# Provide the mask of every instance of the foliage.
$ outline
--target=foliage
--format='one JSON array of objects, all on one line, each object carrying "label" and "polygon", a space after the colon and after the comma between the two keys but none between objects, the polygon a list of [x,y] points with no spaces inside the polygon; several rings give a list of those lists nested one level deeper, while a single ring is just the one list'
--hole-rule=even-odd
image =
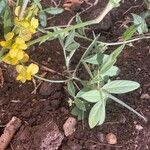
[{"label": "foliage", "polygon": [[[142,17],[134,14],[133,13],[134,25],[131,26],[124,32],[122,37],[123,41],[119,43],[112,43],[112,45],[120,45],[113,51],[109,54],[105,52],[111,44],[99,41],[99,35],[93,34],[93,39],[91,39],[86,36],[85,27],[91,25],[101,22],[105,15],[115,7],[118,7],[120,0],[110,0],[106,7],[100,15],[96,19],[84,22],[83,23],[79,15],[76,16],[76,25],[67,26],[64,28],[58,27],[44,28],[47,27],[47,14],[54,15],[59,14],[63,12],[62,8],[55,7],[45,8],[43,10],[40,0],[33,0],[30,6],[24,5],[28,2],[27,0],[23,1],[19,0],[17,1],[14,13],[10,12],[9,5],[8,7],[5,0],[0,0],[0,14],[3,19],[4,31],[4,40],[0,42],[2,48],[0,52],[1,60],[8,64],[14,65],[18,74],[17,79],[24,83],[28,80],[31,80],[33,76],[39,79],[50,82],[57,83],[64,83],[67,85],[67,89],[69,96],[69,103],[72,109],[71,113],[76,116],[79,120],[84,119],[85,116],[88,116],[88,120],[90,128],[100,125],[105,121],[106,110],[106,106],[109,99],[110,99],[120,104],[136,114],[140,117],[146,120],[144,117],[122,101],[113,94],[121,94],[130,92],[137,89],[140,85],[136,81],[122,80],[115,80],[115,77],[119,75],[120,69],[115,65],[119,56],[127,43],[129,43],[132,36],[138,31],[139,34],[143,34],[148,31],[145,21]],[[65,80],[52,80],[46,79],[36,75],[39,71],[39,67],[35,64],[26,65],[29,59],[29,57],[26,51],[28,47],[33,45],[33,44],[46,42],[48,40],[52,40],[57,38],[62,47],[66,68],[67,75]],[[85,50],[83,53],[81,51],[81,57],[75,68],[72,68],[71,62],[74,57],[75,53],[78,52],[79,48],[82,47],[79,42],[77,42],[76,38],[82,38],[90,42],[89,46]],[[81,80],[79,70],[84,67],[86,73],[87,79],[82,79]],[[32,36],[36,33],[38,29],[43,33],[47,33],[33,40],[32,41]],[[39,21],[41,26],[39,29]],[[39,20],[35,18],[38,16]],[[14,15],[9,15],[12,13]]]}]

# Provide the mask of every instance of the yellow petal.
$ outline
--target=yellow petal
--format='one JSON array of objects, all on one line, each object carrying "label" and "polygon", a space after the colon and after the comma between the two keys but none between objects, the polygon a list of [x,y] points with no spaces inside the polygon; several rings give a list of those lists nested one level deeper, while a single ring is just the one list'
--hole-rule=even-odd
[{"label": "yellow petal", "polygon": [[31,33],[33,34],[36,33],[35,27],[34,29],[32,26],[29,28]]},{"label": "yellow petal", "polygon": [[23,50],[27,49],[27,45],[25,44],[20,44],[19,47],[19,49],[23,49]]},{"label": "yellow petal", "polygon": [[27,73],[30,73],[31,75],[35,75],[37,72],[38,74],[39,68],[35,63],[34,65],[33,63],[29,65],[27,69]]},{"label": "yellow petal", "polygon": [[18,44],[24,44],[25,42],[21,37],[17,37],[15,43]]},{"label": "yellow petal", "polygon": [[27,41],[31,40],[32,36],[32,34],[29,29],[25,29],[21,31],[23,32],[20,33],[20,36],[24,39],[22,40]]},{"label": "yellow petal", "polygon": [[15,14],[18,18],[20,11],[20,6],[17,6],[15,10]]},{"label": "yellow petal", "polygon": [[24,70],[25,70],[24,66],[22,65],[17,65],[16,67],[16,71],[19,73],[23,71]]},{"label": "yellow petal", "polygon": [[7,43],[7,41],[1,41],[0,44],[2,47],[6,47]]},{"label": "yellow petal", "polygon": [[19,62],[17,58],[15,57],[16,58],[12,58],[11,63],[11,65],[17,65]]},{"label": "yellow petal", "polygon": [[12,41],[1,41],[0,44],[2,47],[10,49],[9,48],[11,47]]},{"label": "yellow petal", "polygon": [[37,20],[34,16],[31,20],[31,26],[36,29],[39,25],[38,18]]},{"label": "yellow petal", "polygon": [[22,59],[21,58],[21,62],[25,63],[26,62],[30,59],[29,58],[28,54],[25,53]]},{"label": "yellow petal", "polygon": [[24,52],[21,50],[19,50],[16,56],[16,57],[19,61],[23,59],[24,55]]},{"label": "yellow petal", "polygon": [[25,28],[28,28],[30,25],[28,21],[24,20],[23,21],[22,20],[20,24]]},{"label": "yellow petal", "polygon": [[32,78],[31,74],[29,73],[26,74],[26,79],[29,80],[33,79]]},{"label": "yellow petal", "polygon": [[9,55],[10,54],[6,54],[3,58],[2,61],[9,64],[11,63],[11,59]]},{"label": "yellow petal", "polygon": [[22,81],[20,82],[25,83],[26,82],[26,78],[24,77],[20,74],[19,74],[16,79],[17,80]]},{"label": "yellow petal", "polygon": [[11,49],[9,52],[10,57],[12,58],[16,57],[19,50],[17,49]]},{"label": "yellow petal", "polygon": [[14,36],[14,33],[12,32],[10,32],[6,34],[5,37],[6,41],[7,41],[11,40]]}]

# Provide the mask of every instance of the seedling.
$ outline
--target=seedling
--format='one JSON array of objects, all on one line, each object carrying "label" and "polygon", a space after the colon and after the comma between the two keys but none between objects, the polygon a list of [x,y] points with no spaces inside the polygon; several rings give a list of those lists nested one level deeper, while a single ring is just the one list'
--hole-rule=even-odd
[{"label": "seedling", "polygon": [[[128,28],[124,33],[122,37],[124,41],[116,43],[107,43],[99,41],[99,35],[97,36],[93,33],[93,39],[88,38],[85,33],[85,26],[96,24],[102,21],[105,16],[115,7],[118,7],[121,0],[110,0],[105,8],[96,19],[85,22],[82,22],[81,18],[77,14],[76,19],[77,24],[60,28],[62,27],[51,27],[49,32],[46,27],[47,23],[46,14],[47,13],[54,15],[64,12],[62,8],[55,8],[51,7],[43,10],[39,0],[34,0],[29,8],[28,6],[27,8],[28,0],[24,0],[21,6],[19,3],[23,1],[17,1],[17,6],[15,10],[15,21],[9,30],[5,30],[5,40],[0,42],[2,47],[1,52],[1,57],[2,61],[9,64],[14,65],[18,73],[17,79],[24,83],[26,80],[30,80],[34,77],[48,82],[59,83],[64,83],[67,85],[67,89],[69,96],[69,103],[72,109],[72,114],[76,116],[79,120],[84,118],[85,115],[88,114],[88,120],[90,128],[100,125],[105,121],[106,107],[108,100],[110,99],[122,105],[146,121],[146,118],[133,109],[115,96],[117,94],[121,94],[133,91],[140,87],[139,83],[134,81],[124,80],[114,80],[114,76],[115,77],[119,75],[120,69],[115,65],[119,55],[122,51],[126,44],[127,44],[140,39],[131,39],[132,36],[136,31],[141,32],[147,30],[142,30],[137,23],[137,16],[133,15],[135,21],[134,25]],[[65,65],[67,74],[66,79],[62,80],[51,80],[43,78],[37,75],[39,68],[37,65],[33,64],[26,66],[26,62],[28,61],[29,57],[25,51],[28,47],[33,45],[33,44],[46,42],[48,40],[52,40],[54,39],[58,39],[62,47]],[[76,40],[76,38],[81,38],[86,40],[90,42],[89,46],[85,50],[81,56],[79,61],[73,69],[71,62],[75,54],[81,46]],[[39,25],[38,21],[35,17],[39,14],[40,25],[44,28],[39,28],[39,30],[46,34],[36,39],[32,40],[32,35],[36,32]],[[110,55],[106,54],[107,47],[114,45],[120,45]],[[83,70],[83,66],[86,74],[86,79],[82,79],[79,72],[82,67]],[[23,34],[22,31],[26,31],[27,34]],[[146,38],[150,38],[150,37],[143,37]]]}]

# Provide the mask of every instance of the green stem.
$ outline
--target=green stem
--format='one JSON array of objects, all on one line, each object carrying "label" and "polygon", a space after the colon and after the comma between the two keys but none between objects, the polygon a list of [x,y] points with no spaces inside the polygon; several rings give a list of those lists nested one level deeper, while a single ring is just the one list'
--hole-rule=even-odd
[{"label": "green stem", "polygon": [[[47,40],[52,37],[57,38],[58,35],[64,33],[68,32],[72,30],[73,30],[87,26],[100,23],[109,12],[115,7],[116,7],[116,3],[115,6],[113,2],[112,4],[112,0],[110,0],[104,10],[101,12],[100,13],[98,17],[96,19],[88,21],[74,25],[67,27],[64,29],[58,30],[60,31],[51,32],[46,35],[44,35],[40,37],[39,38],[32,41],[28,43],[28,46],[30,46],[34,44],[38,43],[46,39]],[[118,5],[120,1],[121,0],[117,0]]]},{"label": "green stem", "polygon": [[[97,41],[97,43],[102,44],[108,46],[115,46],[124,44],[128,44],[134,42],[145,39],[150,39],[150,36],[145,36],[136,38],[126,41],[116,42],[108,43],[100,41]],[[81,38],[87,40],[91,42],[93,41],[93,39],[77,34],[76,34],[76,37]]]},{"label": "green stem", "polygon": [[53,83],[65,83],[69,80],[51,80],[41,77],[37,75],[34,75],[35,78],[48,82]]},{"label": "green stem", "polygon": [[92,49],[91,47],[92,47],[95,42],[96,40],[97,42],[97,40],[99,36],[99,34],[92,42],[88,48],[86,50],[80,59],[74,71],[73,76],[73,77],[76,76],[76,73],[79,67],[83,60],[88,54]]}]

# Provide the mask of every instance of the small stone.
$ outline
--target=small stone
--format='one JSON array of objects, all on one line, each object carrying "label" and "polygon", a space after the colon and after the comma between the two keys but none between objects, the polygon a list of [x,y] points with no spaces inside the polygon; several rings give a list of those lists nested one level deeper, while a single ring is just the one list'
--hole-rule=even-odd
[{"label": "small stone", "polygon": [[140,125],[136,125],[136,129],[139,131],[143,130],[143,127]]},{"label": "small stone", "polygon": [[117,138],[115,134],[111,133],[110,133],[106,135],[106,139],[109,145],[110,144],[112,145],[117,144]]},{"label": "small stone", "polygon": [[66,121],[63,126],[63,131],[64,129],[65,136],[69,136],[73,134],[75,131],[75,127],[77,123],[76,119],[73,117],[69,117]]},{"label": "small stone", "polygon": [[150,99],[150,95],[148,94],[142,94],[140,98],[143,99],[145,99],[149,100]]}]

